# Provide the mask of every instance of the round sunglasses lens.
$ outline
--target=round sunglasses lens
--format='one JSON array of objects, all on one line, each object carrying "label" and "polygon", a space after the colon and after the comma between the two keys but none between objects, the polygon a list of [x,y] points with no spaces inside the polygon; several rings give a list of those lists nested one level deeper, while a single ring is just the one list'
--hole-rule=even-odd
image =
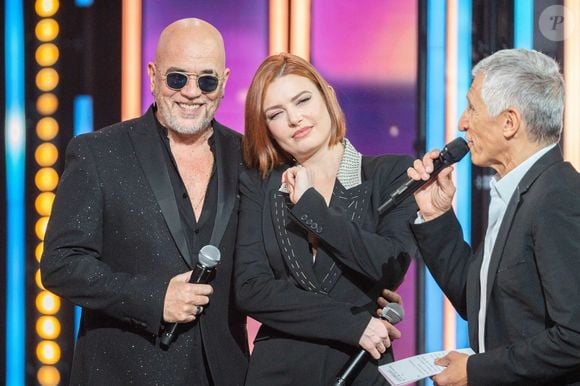
[{"label": "round sunglasses lens", "polygon": [[166,76],[166,82],[168,87],[172,89],[177,90],[182,89],[186,85],[188,80],[188,76],[184,74],[180,73],[168,73]]},{"label": "round sunglasses lens", "polygon": [[219,83],[219,79],[217,77],[210,75],[203,75],[198,78],[198,85],[201,91],[207,93],[215,91],[217,88]]}]

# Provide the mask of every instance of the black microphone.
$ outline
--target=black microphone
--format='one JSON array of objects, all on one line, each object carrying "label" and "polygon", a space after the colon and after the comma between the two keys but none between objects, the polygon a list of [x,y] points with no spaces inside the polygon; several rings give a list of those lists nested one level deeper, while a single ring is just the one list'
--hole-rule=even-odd
[{"label": "black microphone", "polygon": [[435,160],[433,160],[433,170],[430,174],[430,178],[426,181],[422,180],[416,180],[410,179],[389,195],[391,196],[378,208],[378,213],[384,213],[390,211],[424,185],[431,181],[446,167],[461,160],[469,151],[469,148],[466,141],[462,138],[458,137],[446,145]]},{"label": "black microphone", "polygon": [[[342,386],[347,385],[358,372],[368,359],[368,352],[362,348],[361,351],[354,357],[349,360],[337,377],[333,386]],[[392,324],[396,324],[402,320],[404,316],[403,308],[397,303],[389,303],[381,310],[381,319],[385,320]]]},{"label": "black microphone", "polygon": [[[221,254],[218,248],[212,245],[207,245],[202,247],[198,256],[198,261],[190,277],[189,283],[198,284],[206,284],[209,280],[211,275],[220,261],[221,257]],[[174,335],[178,326],[178,323],[173,323],[165,326],[165,328],[160,338],[160,344],[166,348],[170,346],[174,339]]]}]

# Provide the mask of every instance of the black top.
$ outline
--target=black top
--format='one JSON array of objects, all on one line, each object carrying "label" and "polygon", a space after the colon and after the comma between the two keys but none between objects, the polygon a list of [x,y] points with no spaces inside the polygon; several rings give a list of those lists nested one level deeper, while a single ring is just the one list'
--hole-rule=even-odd
[{"label": "black top", "polygon": [[[156,117],[155,121],[164,146],[163,156],[174,193],[180,217],[181,224],[186,236],[187,246],[193,259],[193,264],[197,263],[200,249],[209,244],[215,220],[217,204],[217,183],[215,162],[214,161],[211,175],[204,200],[201,218],[197,221],[184,183],[180,175],[170,147],[167,128],[161,125]],[[194,320],[194,334],[191,364],[197,377],[191,381],[202,386],[213,385],[209,369],[207,367],[207,358],[205,357],[199,324]],[[215,141],[213,134],[207,139],[215,160]]]}]

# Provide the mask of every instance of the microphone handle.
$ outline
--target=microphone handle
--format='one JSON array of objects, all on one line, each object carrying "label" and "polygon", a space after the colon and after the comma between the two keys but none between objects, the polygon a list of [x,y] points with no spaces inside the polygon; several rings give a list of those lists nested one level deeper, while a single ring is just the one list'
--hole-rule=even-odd
[{"label": "microphone handle", "polygon": [[[210,276],[214,269],[214,267],[207,267],[197,264],[191,275],[189,282],[193,284],[204,283],[208,283]],[[178,327],[178,323],[172,323],[170,324],[166,324],[163,332],[160,337],[160,345],[166,348],[170,346],[174,339],[175,333]]]},{"label": "microphone handle", "polygon": [[335,382],[332,386],[342,386],[347,385],[347,381],[350,382],[350,379],[353,374],[356,374],[359,368],[366,363],[367,352],[363,348],[357,355],[348,362],[348,367],[342,371],[340,375],[337,377]]},{"label": "microphone handle", "polygon": [[430,174],[430,178],[426,181],[409,179],[389,196],[390,197],[377,209],[380,214],[385,213],[391,210],[414,193],[425,184],[433,179],[442,171],[444,167],[451,165],[453,163],[446,162],[444,158],[441,155],[433,161],[433,170]]}]

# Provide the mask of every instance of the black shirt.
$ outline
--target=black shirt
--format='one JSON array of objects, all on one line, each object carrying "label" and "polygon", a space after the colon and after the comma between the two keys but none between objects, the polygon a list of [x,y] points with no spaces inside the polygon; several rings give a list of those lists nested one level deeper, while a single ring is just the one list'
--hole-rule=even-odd
[{"label": "black shirt", "polygon": [[[203,205],[201,218],[197,221],[184,183],[180,175],[170,147],[167,129],[156,120],[157,126],[165,150],[163,154],[178,208],[181,224],[185,234],[188,248],[193,261],[194,266],[197,262],[200,249],[204,246],[209,244],[214,225],[217,208],[217,194],[218,188],[216,172],[215,151],[215,139],[213,134],[207,139],[214,158],[213,166]],[[191,364],[195,375],[192,384],[204,386],[213,385],[203,348],[202,336],[198,322],[194,320],[193,324],[194,332],[194,344],[192,348],[192,359]]]}]

